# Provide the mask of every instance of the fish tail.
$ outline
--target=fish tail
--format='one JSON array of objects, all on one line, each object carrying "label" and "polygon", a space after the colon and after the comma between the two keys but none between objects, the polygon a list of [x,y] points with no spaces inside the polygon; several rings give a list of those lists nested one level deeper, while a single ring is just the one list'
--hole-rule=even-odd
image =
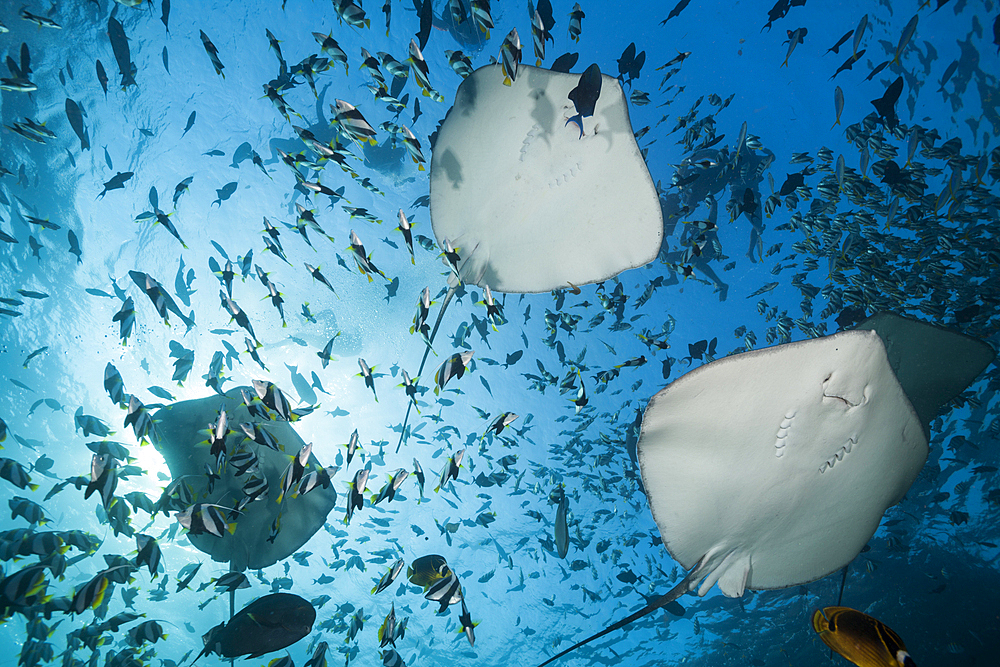
[{"label": "fish tail", "polygon": [[571,123],[576,124],[580,130],[580,138],[582,138],[583,134],[582,114],[579,113],[567,119],[565,126]]}]

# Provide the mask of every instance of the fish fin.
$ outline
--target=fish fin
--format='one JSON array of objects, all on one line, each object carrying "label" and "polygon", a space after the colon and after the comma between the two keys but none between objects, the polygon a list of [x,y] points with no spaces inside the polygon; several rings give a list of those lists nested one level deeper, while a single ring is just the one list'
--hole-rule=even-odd
[{"label": "fish fin", "polygon": [[582,118],[582,114],[577,114],[567,119],[566,124],[574,123],[579,127],[580,131],[580,137],[581,139],[584,133],[583,128]]}]

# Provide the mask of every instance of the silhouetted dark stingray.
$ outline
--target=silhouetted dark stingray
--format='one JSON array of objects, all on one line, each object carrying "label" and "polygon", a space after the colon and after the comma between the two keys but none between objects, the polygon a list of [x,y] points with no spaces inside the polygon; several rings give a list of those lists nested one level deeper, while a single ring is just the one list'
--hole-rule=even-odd
[{"label": "silhouetted dark stingray", "polygon": [[[187,535],[193,545],[217,561],[230,563],[231,570],[259,569],[284,559],[299,549],[321,528],[336,499],[336,490],[319,486],[303,496],[286,495],[281,506],[275,501],[280,492],[282,475],[294,455],[299,452],[304,443],[288,422],[252,420],[243,402],[241,389],[255,397],[252,387],[233,388],[224,395],[176,403],[163,408],[154,415],[160,438],[153,443],[165,459],[175,481],[186,478],[181,482],[190,486],[195,496],[194,502],[211,503],[233,509],[244,497],[243,486],[251,475],[235,476],[233,466],[228,464],[209,494],[205,464],[215,468],[215,460],[206,441],[209,427],[216,422],[220,408],[225,408],[231,429],[227,442],[227,452],[231,457],[241,443],[256,452],[259,458],[260,474],[268,481],[269,497],[249,503],[236,518],[236,528],[233,534],[224,531],[222,538],[207,533]],[[284,449],[281,453],[247,439],[238,424],[255,422],[275,439]],[[268,538],[280,511],[280,531],[271,543]],[[306,472],[321,467],[315,456],[311,454]]]}]

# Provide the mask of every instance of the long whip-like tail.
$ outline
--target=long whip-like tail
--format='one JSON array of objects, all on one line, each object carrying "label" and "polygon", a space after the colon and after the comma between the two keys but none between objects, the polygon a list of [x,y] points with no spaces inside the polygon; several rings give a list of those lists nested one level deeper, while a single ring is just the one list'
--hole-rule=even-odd
[{"label": "long whip-like tail", "polygon": [[[418,377],[422,374],[426,361],[448,305],[456,292],[457,286],[451,286],[448,291],[443,302],[429,337],[416,377]],[[400,438],[395,451],[398,453],[403,442],[406,436],[406,428],[413,402],[409,401],[400,434]]]},{"label": "long whip-like tail", "polygon": [[[850,562],[846,565],[845,565],[842,571],[842,580],[840,586],[838,598],[837,607],[842,606],[842,601],[846,583]],[[833,648],[831,647],[829,652],[829,656],[832,661],[833,658]]]},{"label": "long whip-like tail", "polygon": [[579,642],[541,663],[538,667],[544,667],[576,649],[602,637],[631,623],[669,604],[693,589],[698,581],[703,578],[702,562],[699,562],[683,580],[676,585],[667,593],[651,602],[641,609],[625,618],[618,621],[597,633]]}]

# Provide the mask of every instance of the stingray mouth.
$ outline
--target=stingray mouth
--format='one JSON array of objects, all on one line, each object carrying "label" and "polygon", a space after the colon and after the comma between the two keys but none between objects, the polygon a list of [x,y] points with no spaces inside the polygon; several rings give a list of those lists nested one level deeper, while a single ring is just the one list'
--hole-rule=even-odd
[{"label": "stingray mouth", "polygon": [[823,473],[832,468],[840,461],[844,460],[847,455],[851,453],[853,447],[857,445],[857,440],[854,438],[849,438],[846,444],[839,449],[836,453],[821,465],[819,469],[820,473]]},{"label": "stingray mouth", "polygon": [[843,395],[835,390],[831,391],[829,386],[833,375],[831,374],[826,377],[823,382],[823,388],[822,397],[825,399],[831,399],[838,400],[844,403],[845,407],[849,409],[862,406],[868,402],[868,393],[869,389],[867,385],[862,389],[860,397],[856,397]]}]

